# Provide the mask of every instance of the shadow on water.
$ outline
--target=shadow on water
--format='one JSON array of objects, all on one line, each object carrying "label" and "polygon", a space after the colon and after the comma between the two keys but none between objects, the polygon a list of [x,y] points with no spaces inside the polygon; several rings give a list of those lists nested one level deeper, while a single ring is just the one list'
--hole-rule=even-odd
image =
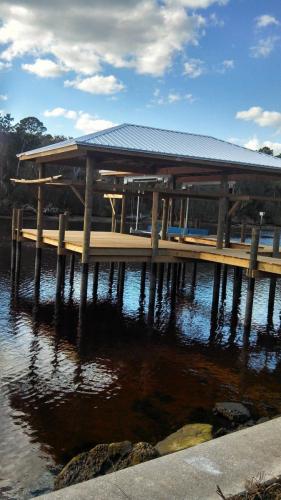
[{"label": "shadow on water", "polygon": [[[95,282],[95,265],[91,270],[89,285],[89,302],[81,325],[78,312],[80,279],[78,262],[72,270],[67,268],[65,285],[61,300],[55,300],[55,254],[44,249],[40,292],[34,295],[33,276],[33,248],[26,246],[23,252],[23,266],[18,290],[11,293],[9,275],[9,246],[3,243],[1,249],[3,257],[0,263],[0,297],[2,314],[0,318],[1,410],[1,468],[0,493],[3,498],[27,498],[51,489],[54,475],[65,462],[75,454],[98,443],[129,439],[135,441],[143,440],[155,443],[186,423],[196,421],[212,421],[212,408],[217,401],[238,400],[248,403],[259,416],[280,413],[281,349],[280,320],[280,285],[277,281],[276,306],[267,324],[267,300],[269,283],[267,279],[257,280],[253,324],[250,335],[243,335],[243,320],[246,286],[245,280],[238,287],[234,271],[229,267],[221,292],[216,298],[216,310],[212,312],[214,270],[212,265],[191,263],[182,268],[167,266],[151,273],[149,268],[127,264],[125,276],[121,267],[99,264],[99,282]],[[153,279],[156,283],[155,297],[150,293]],[[152,300],[155,304],[152,320],[149,314]],[[180,276],[179,288],[175,282],[175,275]]]}]

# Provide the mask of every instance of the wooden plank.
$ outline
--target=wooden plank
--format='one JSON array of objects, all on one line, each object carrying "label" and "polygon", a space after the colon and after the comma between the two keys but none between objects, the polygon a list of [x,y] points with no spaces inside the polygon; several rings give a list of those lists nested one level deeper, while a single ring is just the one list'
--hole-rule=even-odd
[{"label": "wooden plank", "polygon": [[34,185],[49,184],[62,178],[62,175],[58,175],[54,176],[51,176],[46,178],[30,179],[22,179],[10,178],[10,181],[16,184]]},{"label": "wooden plank", "polygon": [[104,198],[109,199],[123,199],[124,195],[122,194],[109,194],[107,193],[103,195]]}]

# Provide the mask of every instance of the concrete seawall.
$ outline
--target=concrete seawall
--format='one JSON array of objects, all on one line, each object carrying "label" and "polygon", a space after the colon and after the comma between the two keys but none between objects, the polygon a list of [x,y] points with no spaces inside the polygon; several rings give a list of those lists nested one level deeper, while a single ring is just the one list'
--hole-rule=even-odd
[{"label": "concrete seawall", "polygon": [[143,500],[218,500],[220,496],[215,492],[218,484],[225,495],[236,494],[243,490],[246,480],[256,476],[260,473],[264,473],[266,480],[281,474],[281,416],[268,422],[227,435],[188,449],[178,452],[114,473],[81,483],[40,497],[41,500],[82,500],[90,498],[96,500],[122,500],[126,499]]}]

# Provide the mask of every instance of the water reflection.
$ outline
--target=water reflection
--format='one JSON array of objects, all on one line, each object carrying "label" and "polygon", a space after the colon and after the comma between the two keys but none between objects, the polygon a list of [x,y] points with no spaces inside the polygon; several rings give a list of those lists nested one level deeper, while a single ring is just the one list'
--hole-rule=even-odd
[{"label": "water reflection", "polygon": [[[243,333],[243,320],[246,286],[235,270],[228,268],[226,283],[217,298],[216,314],[211,312],[214,269],[212,265],[191,262],[184,267],[168,266],[150,271],[149,267],[127,264],[124,275],[122,266],[101,264],[98,269],[98,285],[95,279],[97,268],[93,267],[89,280],[89,302],[82,326],[78,318],[80,283],[79,265],[68,267],[64,293],[58,301],[54,300],[56,255],[47,249],[43,251],[40,297],[34,301],[33,274],[33,248],[24,248],[21,281],[18,293],[10,295],[8,265],[9,248],[2,245],[3,259],[0,263],[0,294],[1,306],[0,329],[1,401],[1,445],[0,457],[2,469],[1,494],[4,498],[27,497],[51,488],[53,475],[72,455],[97,443],[127,439],[155,442],[185,423],[200,419],[211,420],[211,410],[216,401],[234,399],[247,401],[259,415],[280,413],[281,338],[280,333],[280,283],[276,283],[276,300],[270,323],[266,322],[269,279],[257,279],[252,329],[249,336]],[[175,278],[179,272],[181,277],[179,288]]]}]

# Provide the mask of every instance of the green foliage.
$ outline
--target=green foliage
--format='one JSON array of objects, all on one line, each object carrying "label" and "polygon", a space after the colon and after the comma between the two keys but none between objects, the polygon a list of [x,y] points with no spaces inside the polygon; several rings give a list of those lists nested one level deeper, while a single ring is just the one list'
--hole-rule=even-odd
[{"label": "green foliage", "polygon": [[267,146],[265,146],[261,148],[260,147],[259,152],[266,154],[274,156],[273,155],[274,153],[272,149]]}]

